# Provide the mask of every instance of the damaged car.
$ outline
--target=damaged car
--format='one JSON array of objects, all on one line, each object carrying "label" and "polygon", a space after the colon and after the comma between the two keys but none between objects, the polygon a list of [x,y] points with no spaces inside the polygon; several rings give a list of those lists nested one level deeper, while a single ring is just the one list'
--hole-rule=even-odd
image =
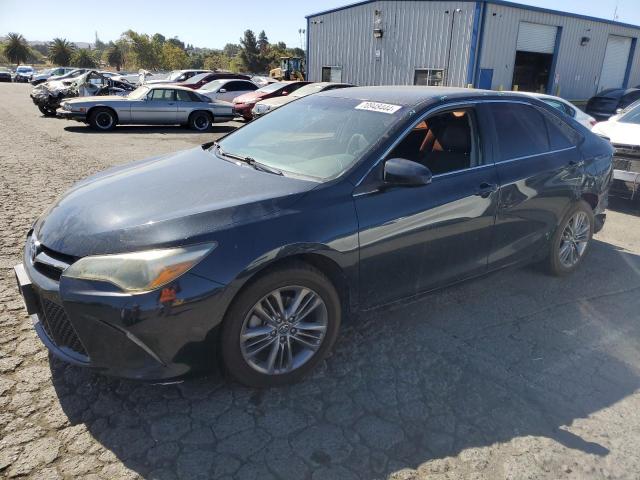
[{"label": "damaged car", "polygon": [[52,117],[56,115],[56,111],[64,99],[72,97],[77,97],[111,95],[122,95],[134,90],[136,88],[128,82],[113,80],[110,73],[92,70],[77,77],[55,82],[46,82],[41,84],[34,88],[30,95],[34,103],[43,115]]}]

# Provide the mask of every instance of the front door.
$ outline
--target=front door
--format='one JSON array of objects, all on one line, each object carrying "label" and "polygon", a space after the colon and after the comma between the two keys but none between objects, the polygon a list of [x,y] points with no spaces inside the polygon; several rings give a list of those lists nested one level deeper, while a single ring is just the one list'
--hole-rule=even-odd
[{"label": "front door", "polygon": [[175,98],[174,89],[154,88],[147,95],[143,101],[132,103],[131,112],[132,123],[145,124],[172,124],[177,123],[177,104]]},{"label": "front door", "polygon": [[[356,191],[354,196],[359,222],[361,302],[365,308],[440,287],[486,271],[497,204],[497,176],[495,166],[484,161],[486,156],[478,124],[478,114],[472,106],[438,113],[417,124],[386,158],[403,158],[419,162],[428,167],[434,175],[431,184],[418,187],[395,187]],[[371,175],[382,175],[374,170]]]},{"label": "front door", "polygon": [[499,204],[492,250],[489,262],[493,269],[527,260],[545,250],[554,231],[569,205],[579,194],[583,180],[582,154],[577,147],[581,136],[554,113],[527,104],[507,103],[490,103],[481,107],[486,109],[487,117],[494,125],[496,153],[495,162],[500,181]]}]

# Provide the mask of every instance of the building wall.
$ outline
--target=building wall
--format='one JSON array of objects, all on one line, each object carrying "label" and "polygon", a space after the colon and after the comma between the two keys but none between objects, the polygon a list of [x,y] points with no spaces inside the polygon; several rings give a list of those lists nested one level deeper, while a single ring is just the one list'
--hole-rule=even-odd
[{"label": "building wall", "polygon": [[[309,40],[308,65],[308,78],[313,81],[320,81],[322,66],[339,66],[343,68],[342,81],[362,85],[381,85],[388,84],[405,85],[414,83],[415,68],[446,68],[450,39],[452,38],[449,63],[449,85],[466,86],[475,8],[475,2],[447,1],[402,1],[382,0],[309,18],[308,30]],[[373,33],[376,10],[380,11],[381,26],[384,36],[376,40]],[[453,17],[454,10],[460,8],[460,12]],[[451,29],[454,19],[453,34]]]},{"label": "building wall", "polygon": [[[481,50],[481,68],[494,69],[492,89],[497,89],[501,87],[511,90],[519,22],[524,21],[563,27],[556,67],[556,74],[559,81],[559,92],[562,97],[577,100],[587,99],[596,93],[609,34],[625,36],[633,38],[640,37],[640,29],[637,29],[561,15],[540,12],[488,3],[486,7],[484,31]],[[636,49],[628,86],[640,85],[640,46]],[[586,36],[592,40],[585,46],[580,45],[580,39]]]}]

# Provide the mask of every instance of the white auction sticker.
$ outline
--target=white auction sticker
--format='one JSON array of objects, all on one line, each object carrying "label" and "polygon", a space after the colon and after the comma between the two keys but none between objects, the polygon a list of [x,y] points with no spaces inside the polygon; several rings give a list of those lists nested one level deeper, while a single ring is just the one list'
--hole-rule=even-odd
[{"label": "white auction sticker", "polygon": [[365,101],[356,106],[355,109],[371,111],[392,114],[396,112],[402,108],[402,106],[377,102]]}]

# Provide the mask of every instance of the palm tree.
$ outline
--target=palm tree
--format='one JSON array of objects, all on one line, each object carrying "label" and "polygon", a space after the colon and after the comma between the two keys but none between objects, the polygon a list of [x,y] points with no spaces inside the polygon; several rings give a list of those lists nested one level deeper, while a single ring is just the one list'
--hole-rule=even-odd
[{"label": "palm tree", "polygon": [[30,49],[26,40],[21,34],[15,33],[9,33],[3,49],[3,53],[11,63],[15,63],[18,65],[25,62],[30,57],[31,53]]},{"label": "palm tree", "polygon": [[93,54],[90,50],[86,49],[79,49],[72,55],[71,60],[74,66],[82,68],[92,68],[96,67],[97,63],[95,58]]},{"label": "palm tree", "polygon": [[65,66],[69,65],[70,61],[75,49],[74,45],[65,39],[55,38],[49,46],[49,58],[51,62],[55,65],[61,66]]},{"label": "palm tree", "polygon": [[122,49],[119,45],[115,44],[108,48],[105,52],[105,57],[104,57],[109,65],[116,68],[119,72],[124,62],[124,53]]}]

